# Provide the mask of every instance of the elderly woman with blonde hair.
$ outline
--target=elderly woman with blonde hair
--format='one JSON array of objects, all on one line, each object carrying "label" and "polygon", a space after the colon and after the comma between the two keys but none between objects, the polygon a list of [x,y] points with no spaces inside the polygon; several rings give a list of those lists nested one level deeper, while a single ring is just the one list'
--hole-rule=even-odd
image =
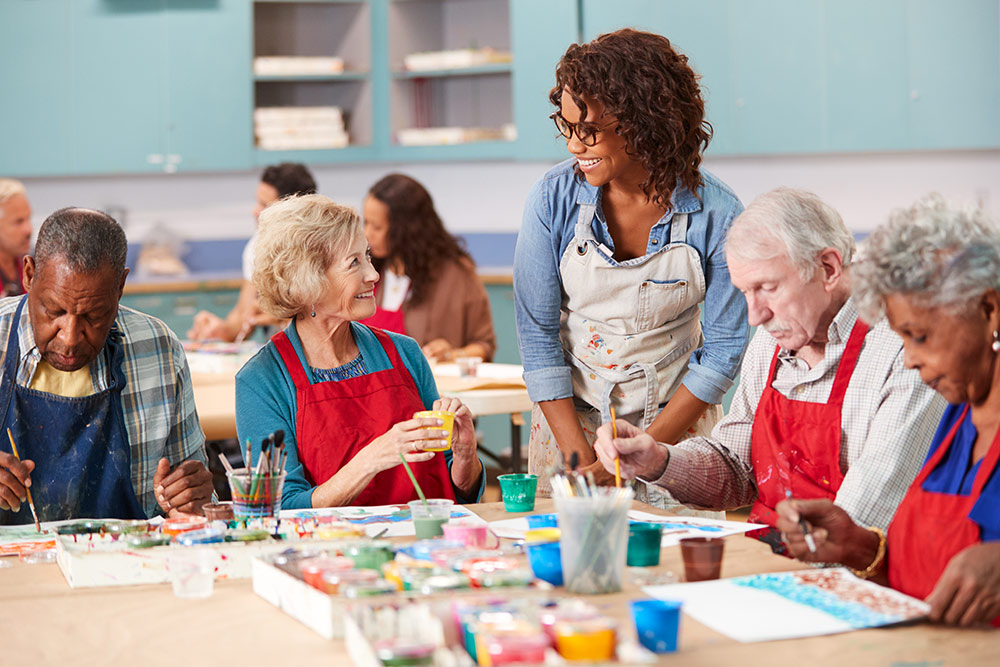
[{"label": "elderly woman with blonde hair", "polygon": [[[919,372],[923,381],[951,403],[941,420],[924,465],[898,509],[887,533],[857,525],[845,513],[827,500],[789,500],[778,505],[778,526],[796,559],[842,563],[903,592],[927,600],[933,620],[966,625],[1000,622],[1000,413],[1000,233],[978,213],[956,211],[935,194],[907,210],[898,211],[867,239],[852,269],[854,296],[862,313],[872,322],[884,312],[892,329],[903,339],[906,366]],[[802,518],[811,526],[816,552],[808,550],[798,519]]]},{"label": "elderly woman with blonde hair", "polygon": [[[373,289],[378,278],[358,212],[318,194],[282,199],[261,213],[253,276],[261,308],[279,318],[291,318],[288,328],[274,336],[236,375],[237,428],[240,440],[253,443],[253,460],[259,458],[263,439],[280,429],[284,431],[288,457],[282,507],[291,508],[394,504],[416,499],[414,487],[401,464],[405,458],[427,496],[474,503],[481,495],[485,478],[478,455],[470,410],[455,398],[439,398],[431,370],[416,341],[405,336],[367,327],[358,322],[374,313]],[[414,414],[430,408],[455,413],[452,448],[439,457],[433,452],[446,434],[439,418],[414,418]]]}]

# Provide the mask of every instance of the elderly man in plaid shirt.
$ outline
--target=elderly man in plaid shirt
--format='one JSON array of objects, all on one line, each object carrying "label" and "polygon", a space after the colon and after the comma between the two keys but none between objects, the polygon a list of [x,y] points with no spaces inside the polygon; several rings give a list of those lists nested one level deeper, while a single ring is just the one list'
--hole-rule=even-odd
[{"label": "elderly man in plaid shirt", "polygon": [[943,399],[922,383],[918,373],[904,368],[902,343],[883,320],[869,324],[860,320],[850,296],[849,266],[855,242],[837,212],[812,194],[783,187],[759,197],[733,222],[725,249],[732,282],[747,297],[749,324],[758,327],[743,362],[739,386],[728,414],[707,437],[694,437],[669,446],[657,442],[640,430],[620,420],[616,440],[608,423],[599,428],[596,450],[605,467],[612,472],[619,456],[623,476],[667,490],[679,502],[707,509],[730,509],[752,504],[750,520],[769,526],[754,534],[782,553],[784,546],[776,526],[775,506],[787,497],[831,499],[860,524],[885,530],[923,461],[945,405]]},{"label": "elderly man in plaid shirt", "polygon": [[0,525],[32,522],[26,498],[29,487],[40,521],[85,517],[148,518],[155,514],[198,513],[212,494],[212,477],[205,467],[204,438],[196,414],[188,366],[181,345],[172,332],[159,320],[119,305],[127,272],[125,234],[117,223],[102,212],[68,207],[52,214],[39,230],[34,256],[24,258],[25,296],[0,300],[0,339],[6,342],[0,382],[0,413],[3,427],[11,434],[0,443]]}]

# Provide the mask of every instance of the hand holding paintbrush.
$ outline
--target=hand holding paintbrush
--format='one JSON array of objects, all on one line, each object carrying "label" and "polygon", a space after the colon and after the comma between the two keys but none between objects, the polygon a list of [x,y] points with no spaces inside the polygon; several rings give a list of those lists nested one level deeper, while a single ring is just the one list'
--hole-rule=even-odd
[{"label": "hand holding paintbrush", "polygon": [[24,486],[26,497],[34,522],[37,531],[42,532],[30,489],[30,480],[27,476],[31,471],[32,467],[27,466],[20,458],[10,428],[7,428],[7,433],[15,459],[25,468],[27,468],[24,479],[18,478]]}]

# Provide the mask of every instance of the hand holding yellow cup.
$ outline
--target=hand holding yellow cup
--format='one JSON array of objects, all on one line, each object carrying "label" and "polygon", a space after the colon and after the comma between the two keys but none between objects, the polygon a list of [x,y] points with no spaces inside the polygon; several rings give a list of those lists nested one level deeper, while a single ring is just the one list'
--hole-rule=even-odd
[{"label": "hand holding yellow cup", "polygon": [[444,444],[441,444],[441,438],[435,438],[426,440],[426,445],[421,447],[421,451],[437,452],[446,451],[451,448],[452,436],[455,416],[453,412],[438,410],[416,412],[413,418],[426,418],[439,419],[443,422],[441,426],[435,427],[427,427],[423,430],[442,430],[447,432]]}]

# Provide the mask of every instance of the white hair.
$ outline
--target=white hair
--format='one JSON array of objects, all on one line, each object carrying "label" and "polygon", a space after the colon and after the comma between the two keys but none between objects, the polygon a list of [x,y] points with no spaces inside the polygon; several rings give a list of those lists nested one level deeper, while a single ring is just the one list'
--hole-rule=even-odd
[{"label": "white hair", "polygon": [[876,229],[862,244],[857,261],[852,268],[852,288],[859,311],[870,322],[883,315],[886,296],[902,293],[924,307],[942,308],[956,315],[968,314],[988,288],[1000,291],[1000,233],[981,209],[965,210],[951,206],[938,193],[931,193],[909,208],[892,211],[887,222]]},{"label": "white hair", "polygon": [[[0,178],[0,205],[2,205],[12,198],[18,195],[25,195],[26,191],[23,183],[17,180],[5,178]],[[0,219],[5,214],[0,209]]]},{"label": "white hair", "polygon": [[853,236],[844,224],[839,213],[813,193],[791,188],[781,187],[757,197],[733,222],[726,239],[726,253],[745,261],[766,260],[785,255],[797,268],[803,280],[808,280],[814,275],[818,265],[818,256],[825,248],[834,248],[840,252],[843,266],[850,265],[855,246]]}]

